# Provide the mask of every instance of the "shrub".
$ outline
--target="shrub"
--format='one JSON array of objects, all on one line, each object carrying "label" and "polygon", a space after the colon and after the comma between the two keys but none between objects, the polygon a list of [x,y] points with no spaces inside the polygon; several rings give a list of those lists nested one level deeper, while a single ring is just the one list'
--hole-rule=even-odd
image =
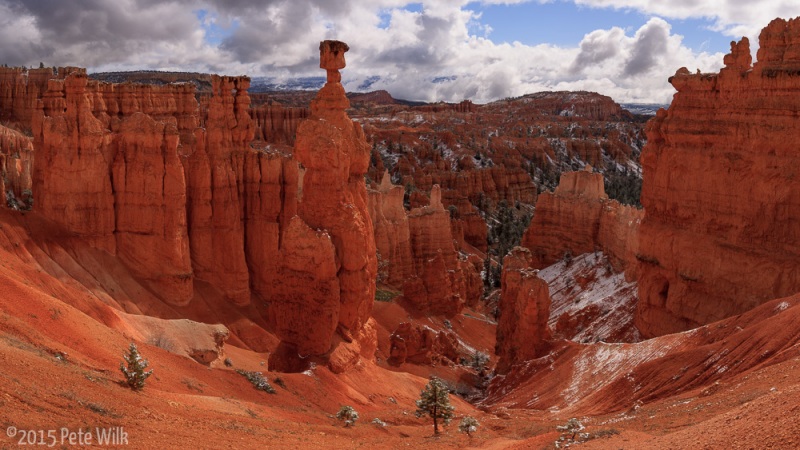
[{"label": "shrub", "polygon": [[465,416],[461,421],[459,425],[459,431],[468,434],[471,438],[471,433],[476,431],[479,423],[476,419],[469,416]]},{"label": "shrub", "polygon": [[561,435],[554,444],[556,448],[561,448],[562,444],[566,447],[568,447],[573,444],[587,441],[590,438],[588,433],[579,433],[585,429],[583,425],[577,418],[570,418],[565,425],[556,426],[556,429],[561,432]]},{"label": "shrub", "polygon": [[271,394],[275,394],[276,392],[274,388],[270,385],[268,381],[261,372],[251,372],[240,369],[236,369],[236,372],[245,377],[257,390],[261,390]]},{"label": "shrub", "polygon": [[359,416],[356,410],[353,407],[345,405],[347,406],[342,406],[336,416],[336,418],[344,422],[345,427],[349,427],[355,424]]},{"label": "shrub", "polygon": [[471,365],[475,370],[479,371],[484,370],[486,366],[490,359],[489,355],[487,353],[476,351],[472,358]]},{"label": "shrub", "polygon": [[127,384],[132,390],[137,391],[142,390],[145,385],[145,380],[152,375],[153,370],[145,371],[149,364],[147,360],[143,359],[139,353],[135,343],[131,342],[129,346],[128,353],[123,355],[124,361],[120,363],[120,369],[126,379]]},{"label": "shrub", "polygon": [[386,427],[387,425],[385,422],[378,418],[374,418],[371,423],[377,426],[382,427]]}]

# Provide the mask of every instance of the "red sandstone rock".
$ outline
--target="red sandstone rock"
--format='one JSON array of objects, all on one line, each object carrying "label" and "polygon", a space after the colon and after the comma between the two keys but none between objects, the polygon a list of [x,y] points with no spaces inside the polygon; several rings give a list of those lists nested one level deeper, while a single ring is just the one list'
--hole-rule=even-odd
[{"label": "red sandstone rock", "polygon": [[0,195],[2,199],[2,206],[5,206],[5,195],[8,190],[12,191],[17,199],[27,195],[27,191],[32,190],[32,168],[34,156],[32,139],[19,132],[0,125]]},{"label": "red sandstone rock", "polygon": [[293,157],[303,169],[298,180],[297,203],[297,217],[292,219],[289,231],[303,228],[309,230],[297,235],[312,233],[309,229],[325,230],[308,244],[298,244],[299,238],[284,236],[282,255],[288,262],[280,279],[280,285],[273,285],[275,298],[270,307],[270,314],[281,340],[297,347],[300,353],[323,354],[331,348],[333,336],[335,330],[347,341],[360,332],[369,317],[374,299],[377,268],[376,252],[372,223],[368,213],[366,187],[364,177],[369,165],[370,150],[360,126],[348,118],[345,112],[348,102],[339,80],[338,69],[344,66],[345,44],[335,41],[321,42],[321,66],[328,71],[328,81],[311,105],[311,116],[299,125]]},{"label": "red sandstone rock", "polygon": [[[377,326],[376,320],[370,317],[364,325],[352,338],[349,342],[338,336],[334,337],[334,348],[328,358],[328,366],[332,372],[337,374],[345,372],[361,364],[365,361],[374,361],[378,343]],[[336,343],[337,339],[341,342]]]},{"label": "red sandstone rock", "polygon": [[205,130],[198,130],[195,137],[196,147],[184,163],[187,175],[187,194],[189,233],[193,268],[197,277],[207,281],[221,289],[228,300],[238,305],[247,305],[250,301],[249,272],[244,252],[244,226],[241,219],[242,213],[239,201],[239,189],[234,158],[248,151],[248,146],[253,137],[255,126],[248,112],[249,98],[246,91],[250,81],[245,77],[224,77],[212,76],[213,93],[204,122]]},{"label": "red sandstone rock", "polygon": [[283,234],[283,246],[281,250],[281,263],[271,289],[269,316],[272,327],[281,340],[292,345],[301,356],[320,355],[330,351],[333,336],[339,321],[341,302],[341,287],[337,272],[336,250],[328,231],[315,231],[308,227],[300,217],[295,216]]},{"label": "red sandstone rock", "polygon": [[378,257],[378,277],[380,281],[393,286],[401,286],[406,279],[416,273],[414,269],[414,261],[411,251],[411,240],[407,213],[403,206],[404,187],[392,185],[387,171],[376,190],[369,191],[369,214],[373,222],[375,241]]},{"label": "red sandstone rock", "polygon": [[431,192],[430,205],[415,209],[407,214],[403,206],[403,187],[392,185],[386,172],[376,191],[370,192],[370,214],[373,219],[377,247],[381,260],[386,263],[382,265],[381,282],[403,288],[405,297],[422,311],[437,314],[455,314],[466,304],[474,304],[481,297],[482,285],[479,274],[472,263],[458,253],[464,235],[455,235],[454,230],[461,231],[463,222],[451,219],[449,211],[445,210],[441,201],[440,191],[436,185]]},{"label": "red sandstone rock", "polygon": [[541,179],[543,170],[548,170],[556,164],[576,159],[603,166],[609,158],[621,164],[629,164],[643,144],[642,125],[608,97],[586,92],[552,92],[527,95],[519,98],[494,102],[486,105],[455,108],[450,105],[429,105],[411,108],[399,106],[381,113],[381,119],[374,118],[373,109],[365,108],[357,112],[374,147],[374,170],[370,172],[371,179],[379,179],[387,168],[393,177],[426,193],[435,183],[440,186],[445,207],[455,205],[460,213],[465,242],[484,252],[487,247],[485,222],[476,208],[491,214],[500,202],[534,204],[537,197],[537,186],[531,178],[532,174]]},{"label": "red sandstone rock", "polygon": [[800,21],[776,19],[761,32],[757,62],[750,71],[747,40],[734,45],[719,74],[691,74],[683,68],[670,79],[677,92],[669,109],[661,111],[647,126],[648,144],[642,155],[644,177],[642,200],[646,213],[641,229],[640,258],[643,262],[639,285],[640,300],[637,312],[637,325],[645,336],[654,336],[688,329],[746,311],[767,300],[792,294],[800,290],[800,180],[797,173],[798,155],[791,145],[800,129],[796,119],[800,82],[795,75],[800,65]]},{"label": "red sandstone rock", "polygon": [[[361,339],[356,355],[368,355],[374,334],[364,330],[374,297],[376,267],[375,248],[364,180],[370,152],[360,127],[346,116],[347,101],[340,83],[333,81],[322,90],[311,109],[312,117],[301,126],[294,159],[250,149],[257,126],[249,113],[248,78],[211,76],[212,95],[202,97],[199,106],[193,84],[159,86],[89,82],[84,72],[78,71],[62,79],[51,79],[33,121],[35,141],[39,154],[34,176],[37,206],[44,216],[97,247],[116,255],[159,296],[173,305],[184,305],[191,300],[194,277],[207,282],[235,305],[247,305],[252,294],[271,301],[267,316],[289,352],[324,355],[335,345],[331,364],[342,370],[353,365],[351,341]],[[342,52],[324,64],[334,71],[343,63],[343,47],[337,43],[332,50]]]},{"label": "red sandstone rock", "polygon": [[93,115],[90,95],[86,93],[87,77],[82,73],[76,73],[63,80],[49,80],[48,89],[33,119],[34,146],[36,150],[33,181],[37,209],[46,217],[84,238],[94,246],[115,254],[114,230],[115,226],[114,198],[111,184],[110,167],[113,157],[110,147],[111,138],[110,131]]},{"label": "red sandstone rock", "polygon": [[[115,156],[111,169],[114,198],[116,250],[118,257],[128,265],[137,276],[148,281],[152,289],[162,295],[171,304],[180,305],[188,303],[192,297],[192,280],[193,276],[190,258],[186,216],[186,188],[184,172],[177,153],[179,135],[174,122],[156,122],[149,116],[142,113],[136,113],[122,121],[114,138]],[[156,174],[161,178],[159,183]]]},{"label": "red sandstone rock", "polygon": [[297,128],[302,120],[308,117],[309,113],[308,108],[290,107],[285,107],[278,103],[274,103],[257,106],[251,109],[251,114],[256,124],[256,131],[255,138],[269,143],[291,145],[295,144],[295,136]]},{"label": "red sandstone rock", "polygon": [[85,69],[70,67],[58,68],[56,73],[50,68],[34,69],[0,67],[0,121],[17,124],[23,129],[30,130],[33,116],[36,109],[37,102],[44,94],[48,87],[48,80],[56,78],[61,80],[71,73],[85,73]]},{"label": "red sandstone rock", "polygon": [[521,245],[531,250],[533,267],[541,269],[561,260],[567,254],[574,256],[599,250],[607,254],[617,270],[629,272],[628,278],[635,278],[637,267],[636,254],[638,250],[638,227],[643,215],[642,211],[608,199],[604,191],[602,174],[594,173],[588,165],[584,171],[563,173],[557,189],[552,193],[540,194],[531,224],[523,236]]},{"label": "red sandstone rock", "polygon": [[548,284],[537,276],[538,271],[531,268],[532,258],[530,251],[516,246],[503,260],[502,287],[497,328],[497,342],[495,351],[499,359],[497,369],[498,373],[507,373],[513,365],[541,356],[550,335],[548,323],[550,304]]},{"label": "red sandstone rock", "polygon": [[459,343],[456,335],[452,332],[441,331],[437,332],[427,326],[403,321],[392,334],[390,338],[391,344],[389,363],[398,366],[406,362],[415,364],[428,365],[436,363],[441,364],[451,364],[458,361],[459,353]]},{"label": "red sandstone rock", "polygon": [[450,213],[443,207],[439,187],[435,185],[431,191],[430,206],[413,209],[408,216],[411,241],[411,252],[414,258],[415,275],[406,280],[403,286],[404,297],[422,311],[437,314],[452,315],[458,313],[465,304],[480,297],[482,290],[480,277],[472,264],[465,258],[461,258],[456,251],[450,225]]},{"label": "red sandstone rock", "polygon": [[83,72],[77,71],[62,80],[50,80],[41,104],[33,118],[34,142],[37,149],[37,161],[34,172],[34,188],[37,208],[44,216],[88,240],[92,245],[118,255],[136,275],[150,284],[154,291],[166,301],[176,305],[186,304],[192,298],[192,270],[189,257],[185,201],[186,191],[183,168],[178,158],[179,132],[175,118],[165,118],[157,122],[141,111],[143,109],[154,116],[175,113],[173,103],[151,101],[163,98],[164,89],[143,86],[135,96],[127,95],[125,88],[116,93],[112,87],[88,81]]}]

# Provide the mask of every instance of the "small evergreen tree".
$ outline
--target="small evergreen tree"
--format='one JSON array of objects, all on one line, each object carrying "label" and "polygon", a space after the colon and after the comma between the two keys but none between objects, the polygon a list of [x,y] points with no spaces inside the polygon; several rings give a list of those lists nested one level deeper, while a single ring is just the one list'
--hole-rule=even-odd
[{"label": "small evergreen tree", "polygon": [[124,361],[120,363],[120,369],[125,377],[128,385],[132,390],[137,391],[143,389],[147,378],[152,375],[153,370],[145,371],[149,364],[147,360],[143,359],[139,353],[135,343],[131,342],[129,346],[128,353],[123,355]]},{"label": "small evergreen tree", "polygon": [[479,426],[479,422],[475,419],[469,416],[465,416],[461,421],[459,425],[459,431],[468,434],[471,438],[471,433],[476,431],[478,426]]},{"label": "small evergreen tree", "polygon": [[416,401],[417,409],[415,413],[416,417],[428,416],[432,418],[435,434],[439,434],[438,421],[440,418],[445,424],[449,424],[453,416],[454,407],[450,405],[449,394],[447,388],[442,380],[434,376],[432,376],[425,388],[420,395],[420,399]]},{"label": "small evergreen tree", "polygon": [[349,427],[355,424],[359,417],[358,413],[353,407],[349,406],[342,406],[336,416],[336,418],[343,421],[345,425],[345,427]]}]

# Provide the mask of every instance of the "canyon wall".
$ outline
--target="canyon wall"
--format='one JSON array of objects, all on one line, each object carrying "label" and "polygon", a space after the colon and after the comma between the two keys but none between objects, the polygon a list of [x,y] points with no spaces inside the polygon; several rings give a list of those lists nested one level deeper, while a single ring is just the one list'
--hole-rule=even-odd
[{"label": "canyon wall", "polygon": [[520,245],[531,251],[532,267],[541,269],[563,259],[601,250],[606,254],[617,271],[625,271],[629,277],[635,278],[638,270],[637,258],[639,225],[644,211],[609,200],[604,190],[602,174],[592,172],[591,166],[586,166],[584,170],[562,174],[558,185],[554,192],[546,192],[539,195],[535,212],[530,225],[524,234]]},{"label": "canyon wall", "polygon": [[85,74],[85,69],[72,67],[29,69],[22,67],[0,67],[0,122],[11,123],[27,130],[31,128],[32,119],[38,101],[48,89],[48,79],[63,79],[70,74],[76,72]]},{"label": "canyon wall", "polygon": [[748,310],[768,300],[792,294],[800,290],[800,156],[794,144],[800,128],[800,77],[800,21],[776,19],[761,31],[757,62],[752,66],[748,39],[733,43],[719,74],[693,74],[683,67],[669,80],[677,91],[668,110],[661,110],[647,126],[648,143],[641,157],[644,173],[642,201],[646,214],[641,226],[639,296],[637,327],[649,337],[688,329]]}]

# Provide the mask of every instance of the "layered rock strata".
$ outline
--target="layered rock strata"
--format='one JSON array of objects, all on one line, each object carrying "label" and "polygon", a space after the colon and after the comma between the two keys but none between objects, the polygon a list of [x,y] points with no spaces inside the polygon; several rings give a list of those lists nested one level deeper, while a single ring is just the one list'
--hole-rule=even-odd
[{"label": "layered rock strata", "polygon": [[48,89],[48,79],[63,79],[72,73],[86,73],[85,69],[72,67],[29,69],[22,67],[0,67],[0,121],[15,124],[21,128],[27,130],[31,128],[32,120],[38,101]]},{"label": "layered rock strata", "polygon": [[390,337],[391,342],[389,363],[396,366],[405,363],[428,365],[436,363],[441,364],[452,364],[458,361],[460,344],[455,333],[443,331],[436,331],[423,325],[405,322],[400,324]]},{"label": "layered rock strata", "polygon": [[415,273],[403,283],[404,297],[415,305],[419,310],[434,314],[455,315],[472,299],[478,299],[482,292],[482,284],[479,276],[473,265],[456,251],[450,224],[450,213],[444,207],[441,201],[441,191],[435,185],[431,191],[430,205],[413,209],[409,212],[408,217],[411,240],[411,252],[413,256]]},{"label": "layered rock strata", "polygon": [[609,258],[617,271],[625,271],[634,279],[637,272],[638,233],[643,211],[609,200],[604,190],[602,174],[592,172],[591,166],[587,166],[583,171],[563,173],[555,191],[541,194],[538,199],[534,216],[520,243],[531,251],[533,267],[542,269],[560,260],[585,253],[603,251]]},{"label": "layered rock strata", "polygon": [[385,172],[381,182],[376,188],[369,191],[369,205],[373,226],[378,259],[379,270],[378,275],[379,281],[392,286],[401,287],[404,281],[416,273],[415,268],[415,263],[411,250],[411,240],[408,216],[403,204],[404,196],[404,187],[392,185],[388,172]]},{"label": "layered rock strata", "polygon": [[532,268],[533,259],[530,251],[521,247],[515,247],[504,259],[503,264],[501,300],[498,307],[497,338],[495,352],[499,359],[497,369],[498,373],[505,374],[515,364],[542,356],[551,334],[548,324],[551,300],[547,283],[537,276],[538,270]]},{"label": "layered rock strata", "polygon": [[639,286],[640,301],[637,312],[637,327],[649,337],[688,329],[746,311],[767,300],[792,294],[800,290],[800,156],[793,144],[800,129],[800,80],[796,76],[800,67],[800,20],[776,19],[761,31],[757,62],[752,66],[748,39],[733,43],[719,74],[693,74],[683,67],[669,80],[677,91],[668,110],[661,110],[647,126],[648,143],[642,155],[644,178],[641,201],[647,213],[642,224],[639,256],[643,263]]},{"label": "layered rock strata", "polygon": [[296,107],[285,107],[278,103],[272,103],[252,107],[251,114],[256,124],[256,139],[272,144],[281,144],[290,146],[294,145],[296,132],[299,125],[304,119],[308,117],[310,112],[308,108]]}]

